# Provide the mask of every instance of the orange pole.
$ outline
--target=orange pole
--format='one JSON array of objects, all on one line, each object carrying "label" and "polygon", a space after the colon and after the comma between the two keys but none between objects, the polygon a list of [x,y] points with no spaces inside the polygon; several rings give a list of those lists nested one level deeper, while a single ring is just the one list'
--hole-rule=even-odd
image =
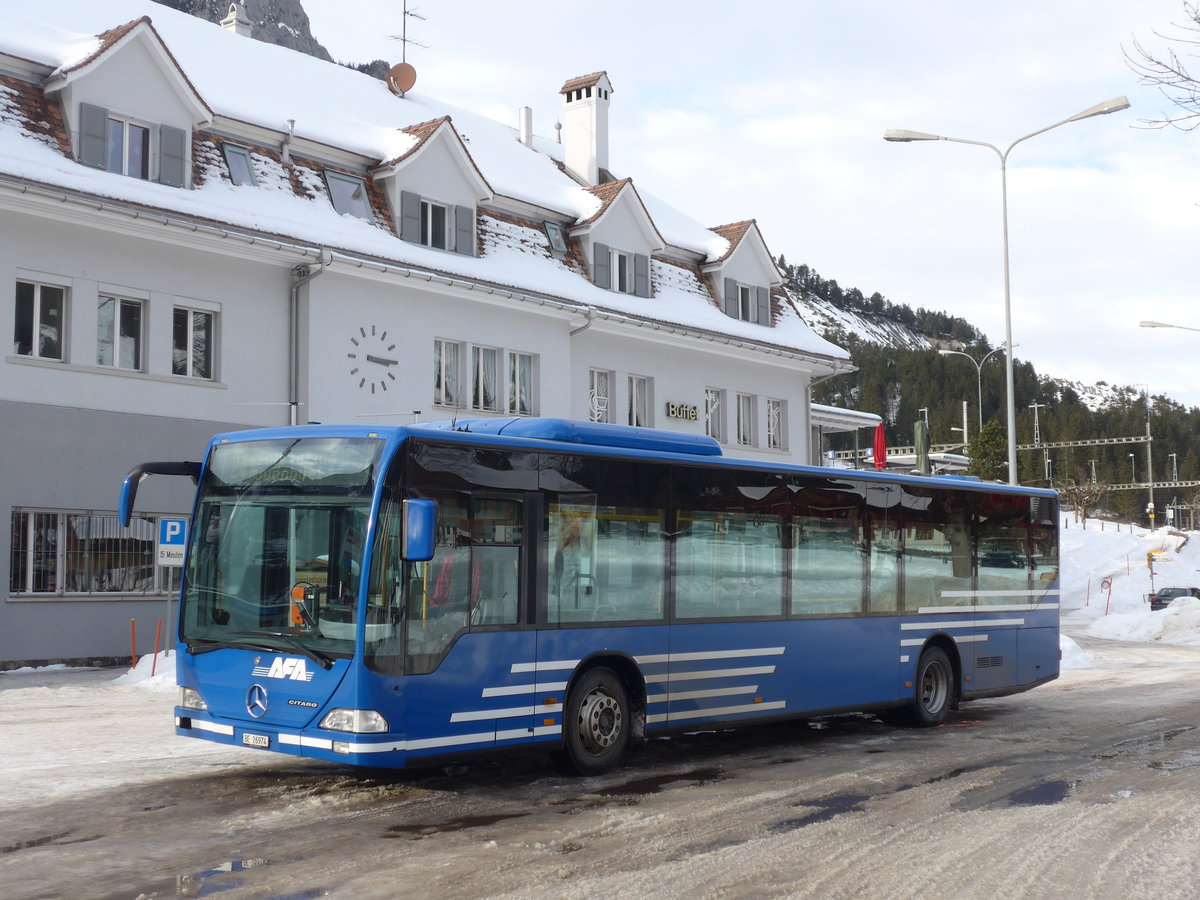
[{"label": "orange pole", "polygon": [[131,618],[130,622],[131,640],[131,669],[136,667],[137,660],[136,653],[136,622],[134,618]]},{"label": "orange pole", "polygon": [[156,622],[156,630],[154,646],[154,654],[152,660],[152,667],[151,676],[154,677],[156,669],[157,656],[159,651],[162,624],[162,620],[158,619]]}]

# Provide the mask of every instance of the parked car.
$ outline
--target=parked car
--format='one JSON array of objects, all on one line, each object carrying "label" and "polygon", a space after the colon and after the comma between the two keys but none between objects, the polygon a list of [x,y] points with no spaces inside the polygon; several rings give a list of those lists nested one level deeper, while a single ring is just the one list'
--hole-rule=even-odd
[{"label": "parked car", "polygon": [[1163,587],[1149,595],[1151,611],[1157,611],[1166,608],[1174,599],[1185,596],[1200,597],[1200,588],[1190,587]]}]

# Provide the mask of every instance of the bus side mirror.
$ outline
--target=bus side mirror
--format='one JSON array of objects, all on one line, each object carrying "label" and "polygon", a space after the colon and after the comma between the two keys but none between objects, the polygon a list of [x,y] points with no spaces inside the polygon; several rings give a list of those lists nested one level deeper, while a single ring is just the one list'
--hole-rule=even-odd
[{"label": "bus side mirror", "polygon": [[119,522],[124,527],[128,527],[132,517],[138,486],[145,477],[152,474],[190,477],[194,485],[198,483],[201,470],[201,463],[190,462],[149,462],[136,466],[128,473],[123,482],[119,502]]},{"label": "bus side mirror", "polygon": [[435,501],[422,499],[405,499],[402,508],[402,558],[408,561],[418,562],[431,560],[434,555],[434,548],[436,529],[436,515],[437,505]]}]

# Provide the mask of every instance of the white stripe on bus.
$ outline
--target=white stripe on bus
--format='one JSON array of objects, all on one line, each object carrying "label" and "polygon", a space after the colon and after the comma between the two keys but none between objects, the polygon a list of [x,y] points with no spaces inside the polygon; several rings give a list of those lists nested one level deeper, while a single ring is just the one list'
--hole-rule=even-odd
[{"label": "white stripe on bus", "polygon": [[450,719],[450,723],[485,720],[495,718],[513,718],[526,715],[534,715],[540,713],[550,713],[562,711],[562,703],[491,710],[478,710],[453,713]]},{"label": "white stripe on bus", "polygon": [[758,692],[758,685],[748,685],[735,687],[659,694],[647,696],[647,703],[657,703],[708,698],[713,697],[753,693]]},{"label": "white stripe on bus", "polygon": [[704,651],[680,653],[654,654],[633,657],[641,665],[676,662],[741,658],[760,656],[774,656],[783,655],[786,651],[786,647],[773,647],[771,648],[753,648],[717,651]]},{"label": "white stripe on bus", "polygon": [[901,623],[901,631],[933,629],[966,628],[998,626],[1021,625],[1025,624],[1025,619],[990,619],[979,622],[968,621]]},{"label": "white stripe on bus", "polygon": [[565,690],[568,682],[543,682],[539,683],[492,687],[484,688],[481,695],[485,698],[491,697],[510,696],[533,693],[548,692],[555,692]]},{"label": "white stripe on bus", "polygon": [[646,684],[657,683],[696,680],[701,680],[709,678],[728,678],[752,675],[759,675],[774,674],[776,666],[750,667],[682,672],[667,674],[649,675],[645,677]]},{"label": "white stripe on bus", "polygon": [[919,607],[916,613],[920,615],[943,615],[960,613],[964,614],[1026,612],[1060,609],[1060,605],[1056,603],[1040,604],[977,605]]},{"label": "white stripe on bus", "polygon": [[[234,735],[234,727],[200,719],[191,719],[191,728],[194,729],[230,736]],[[176,717],[176,725],[181,728],[181,717]]]},{"label": "white stripe on bus", "polygon": [[560,660],[542,661],[526,663],[512,663],[510,671],[511,674],[554,670],[573,669],[578,665],[581,660],[576,659],[574,660]]}]

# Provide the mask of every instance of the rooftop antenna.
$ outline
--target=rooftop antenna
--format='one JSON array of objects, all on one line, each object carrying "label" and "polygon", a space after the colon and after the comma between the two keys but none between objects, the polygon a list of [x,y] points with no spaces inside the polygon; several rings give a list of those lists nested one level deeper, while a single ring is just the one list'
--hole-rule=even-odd
[{"label": "rooftop antenna", "polygon": [[407,48],[410,43],[427,50],[428,45],[407,38],[407,25],[409,17],[426,22],[426,17],[421,15],[415,10],[408,10],[408,0],[404,0],[402,16],[402,33],[398,35],[390,35],[390,39],[401,41],[402,47],[402,61],[388,71],[387,82],[389,89],[399,97],[404,97],[407,91],[411,90],[416,81],[416,69],[406,61]]}]

